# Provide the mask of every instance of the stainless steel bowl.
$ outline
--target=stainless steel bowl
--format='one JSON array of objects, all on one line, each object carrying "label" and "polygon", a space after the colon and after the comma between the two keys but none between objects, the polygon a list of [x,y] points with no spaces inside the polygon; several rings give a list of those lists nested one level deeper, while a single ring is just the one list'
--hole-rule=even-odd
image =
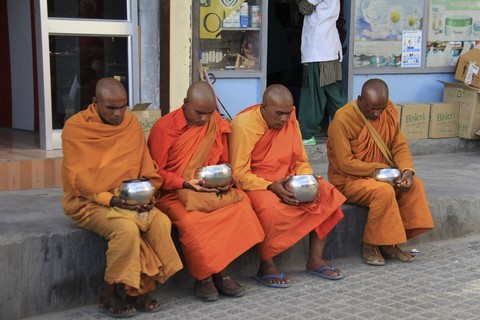
[{"label": "stainless steel bowl", "polygon": [[227,186],[231,182],[232,176],[232,167],[228,164],[222,164],[218,165],[205,166],[197,169],[195,173],[195,178],[203,182],[203,186],[210,188],[221,187]]},{"label": "stainless steel bowl", "polygon": [[374,177],[377,181],[386,182],[393,184],[401,175],[399,170],[395,168],[377,168],[374,173]]},{"label": "stainless steel bowl", "polygon": [[119,197],[125,200],[127,204],[144,204],[148,203],[153,199],[154,195],[155,189],[148,178],[138,178],[140,179],[135,179],[123,181],[119,189]]},{"label": "stainless steel bowl", "polygon": [[301,175],[292,176],[283,186],[289,191],[295,193],[299,202],[310,202],[315,200],[318,195],[318,182],[316,178],[313,174]]}]

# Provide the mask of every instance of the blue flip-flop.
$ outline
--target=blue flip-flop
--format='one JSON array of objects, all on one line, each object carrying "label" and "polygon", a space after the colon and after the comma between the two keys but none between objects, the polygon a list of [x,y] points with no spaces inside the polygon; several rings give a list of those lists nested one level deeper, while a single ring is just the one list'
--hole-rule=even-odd
[{"label": "blue flip-flop", "polygon": [[344,278],[344,274],[342,273],[334,277],[335,276],[332,276],[322,273],[322,271],[327,270],[334,272],[339,269],[333,266],[332,267],[324,266],[326,267],[321,267],[314,270],[307,270],[305,271],[306,273],[322,277],[323,278],[330,280],[339,280]]},{"label": "blue flip-flop", "polygon": [[269,274],[260,276],[256,275],[252,277],[253,279],[262,284],[268,287],[275,288],[287,288],[292,284],[288,283],[281,284],[275,283],[270,283],[265,280],[270,279],[277,279],[284,280],[286,276],[282,273],[278,275],[273,275]]}]

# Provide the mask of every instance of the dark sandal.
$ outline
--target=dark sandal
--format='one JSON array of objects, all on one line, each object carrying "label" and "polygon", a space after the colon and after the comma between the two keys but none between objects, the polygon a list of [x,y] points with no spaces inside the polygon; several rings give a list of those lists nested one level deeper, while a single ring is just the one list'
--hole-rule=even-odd
[{"label": "dark sandal", "polygon": [[398,246],[394,245],[392,246],[382,246],[381,245],[380,250],[385,257],[389,259],[396,260],[398,260],[402,262],[410,262],[414,260],[415,259],[415,255],[414,255],[409,252],[401,250]]},{"label": "dark sandal", "polygon": [[380,252],[378,246],[364,245],[362,251],[363,261],[368,264],[371,265],[377,266],[381,266],[385,265],[385,260]]},{"label": "dark sandal", "polygon": [[160,311],[161,308],[159,300],[152,297],[148,294],[142,294],[144,295],[136,296],[127,296],[127,302],[128,302],[134,306],[138,311],[148,313],[154,313]]},{"label": "dark sandal", "polygon": [[213,275],[212,277],[215,285],[219,292],[226,296],[235,297],[239,297],[244,295],[245,291],[245,289],[237,283],[229,276],[222,277],[219,275]]},{"label": "dark sandal", "polygon": [[105,302],[99,305],[100,311],[101,312],[110,316],[114,318],[128,318],[137,315],[136,310],[132,304],[125,302],[118,297],[111,297]]},{"label": "dark sandal", "polygon": [[215,301],[218,299],[219,293],[213,282],[212,277],[209,277],[203,280],[195,280],[194,284],[194,288],[195,294],[198,298],[204,301]]}]

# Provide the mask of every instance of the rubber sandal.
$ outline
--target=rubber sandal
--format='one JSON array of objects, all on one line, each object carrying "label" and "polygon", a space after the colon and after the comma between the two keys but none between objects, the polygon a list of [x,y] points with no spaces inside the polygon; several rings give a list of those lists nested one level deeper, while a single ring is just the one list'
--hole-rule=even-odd
[{"label": "rubber sandal", "polygon": [[126,312],[122,312],[122,310],[126,310],[130,308],[135,308],[132,304],[125,302],[118,297],[111,297],[104,303],[99,305],[100,311],[101,312],[111,317],[116,318],[127,318],[132,317],[137,315],[136,309]]},{"label": "rubber sandal", "polygon": [[[344,278],[344,276],[343,274],[339,272],[339,269],[333,266],[329,267],[330,266],[323,266],[325,267],[320,267],[314,270],[306,270],[305,272],[309,274],[315,275],[321,277],[325,279],[332,280],[339,280]],[[336,276],[331,276],[322,272],[322,271],[326,271],[324,270],[329,270],[333,272],[337,272],[340,273]]]},{"label": "rubber sandal", "polygon": [[368,264],[370,265],[377,266],[381,266],[385,265],[385,260],[380,252],[378,246],[364,245],[362,252],[363,261]]},{"label": "rubber sandal", "polygon": [[290,287],[290,283],[279,284],[275,283],[270,283],[266,280],[271,279],[278,279],[283,280],[287,277],[282,273],[278,275],[273,275],[269,274],[260,276],[258,275],[253,276],[253,279],[262,284],[268,287],[275,288],[286,288]]}]

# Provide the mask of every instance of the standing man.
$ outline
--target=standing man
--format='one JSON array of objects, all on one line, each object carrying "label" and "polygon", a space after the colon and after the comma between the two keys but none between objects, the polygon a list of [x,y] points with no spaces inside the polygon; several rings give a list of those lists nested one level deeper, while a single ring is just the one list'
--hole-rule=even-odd
[{"label": "standing man", "polygon": [[205,188],[202,182],[195,178],[195,170],[203,166],[229,163],[227,137],[231,131],[228,122],[220,117],[216,109],[216,97],[210,85],[205,82],[196,82],[190,86],[182,107],[159,119],[151,130],[148,143],[152,157],[158,165],[158,172],[163,178],[165,182],[162,188],[162,195],[156,205],[169,216],[178,229],[183,252],[189,272],[195,278],[194,289],[198,298],[205,301],[217,300],[219,293],[233,297],[243,296],[245,290],[227,274],[227,266],[235,259],[257,243],[263,240],[264,233],[247,197],[241,190],[233,188]]},{"label": "standing man", "polygon": [[304,145],[316,145],[315,136],[319,134],[321,130],[320,126],[326,110],[332,119],[336,111],[347,102],[347,98],[342,89],[342,46],[336,24],[339,17],[340,7],[340,0],[297,0],[301,14],[305,14],[302,32],[301,51],[303,67],[303,82],[301,93],[299,111],[299,122]]},{"label": "standing man", "polygon": [[299,203],[294,194],[283,187],[291,175],[314,174],[303,146],[295,115],[292,96],[286,87],[277,84],[268,87],[263,96],[262,104],[249,107],[236,116],[232,123],[232,134],[230,138],[230,154],[234,173],[239,187],[246,191],[265,232],[265,240],[258,247],[261,263],[255,279],[268,287],[285,288],[290,286],[290,279],[276,269],[273,258],[296,243],[310,233],[310,246],[306,272],[332,280],[342,279],[343,275],[340,270],[327,264],[322,257],[327,235],[331,230],[344,216],[340,208],[345,199],[334,187],[320,178],[319,183],[319,196],[311,203]]},{"label": "standing man", "polygon": [[[422,180],[416,177],[412,159],[407,142],[401,133],[398,122],[398,112],[392,101],[389,100],[389,92],[386,83],[379,79],[371,79],[364,83],[361,93],[357,100],[352,101],[339,110],[329,128],[329,137],[327,143],[327,152],[329,161],[328,178],[346,197],[348,202],[369,207],[368,217],[363,236],[363,261],[371,265],[385,265],[385,257],[407,262],[414,260],[413,255],[400,249],[399,244],[432,229],[434,225],[428,205]],[[401,176],[393,185],[373,179],[375,168],[390,168],[395,167],[400,170]]]},{"label": "standing man", "polygon": [[[167,216],[154,207],[153,202],[143,205],[128,204],[120,198],[118,189],[124,179],[149,178],[156,189],[160,188],[163,182],[156,169],[148,151],[142,129],[134,115],[126,111],[127,95],[123,85],[113,78],[103,78],[96,84],[96,102],[72,117],[66,122],[62,135],[63,156],[62,175],[64,190],[62,203],[65,213],[80,227],[95,232],[109,241],[106,256],[106,269],[99,303],[101,310],[113,317],[128,317],[136,315],[136,311],[155,312],[159,310],[159,301],[147,294],[155,289],[155,281],[163,282],[183,267],[170,235],[171,223]],[[125,285],[126,301],[122,299],[117,288],[119,284]]]}]

